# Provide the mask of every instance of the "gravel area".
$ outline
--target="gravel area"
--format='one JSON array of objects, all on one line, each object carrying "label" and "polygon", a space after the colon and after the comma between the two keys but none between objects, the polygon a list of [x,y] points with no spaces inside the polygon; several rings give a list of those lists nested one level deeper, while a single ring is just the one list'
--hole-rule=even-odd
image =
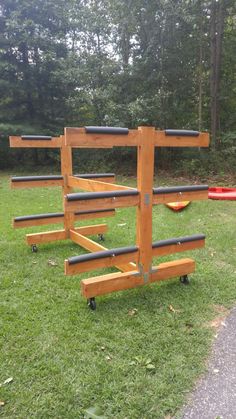
[{"label": "gravel area", "polygon": [[191,397],[191,401],[182,411],[181,419],[236,419],[236,306],[223,323],[223,324],[214,343],[212,354],[209,361],[207,374],[201,379]]}]

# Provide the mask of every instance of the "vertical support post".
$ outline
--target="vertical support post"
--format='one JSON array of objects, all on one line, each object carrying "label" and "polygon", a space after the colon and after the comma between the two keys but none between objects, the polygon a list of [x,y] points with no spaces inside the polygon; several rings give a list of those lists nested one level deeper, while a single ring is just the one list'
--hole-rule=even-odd
[{"label": "vertical support post", "polygon": [[70,235],[69,230],[74,227],[74,214],[66,211],[65,200],[65,196],[66,194],[71,192],[72,188],[68,186],[68,177],[72,175],[72,148],[68,146],[65,145],[65,135],[62,139],[61,154],[61,173],[64,179],[64,185],[62,193],[63,195],[63,199],[64,221],[64,226],[66,233],[66,234],[69,239]]},{"label": "vertical support post", "polygon": [[152,264],[152,210],[153,188],[154,164],[154,152],[155,148],[154,143],[154,138],[155,128],[151,127],[139,127],[140,135],[140,144],[138,147],[137,170],[137,185],[140,195],[140,203],[137,212],[137,221],[136,230],[137,234],[136,239],[137,245],[140,249],[139,264],[139,270],[143,277],[144,282],[148,282],[151,274]]}]

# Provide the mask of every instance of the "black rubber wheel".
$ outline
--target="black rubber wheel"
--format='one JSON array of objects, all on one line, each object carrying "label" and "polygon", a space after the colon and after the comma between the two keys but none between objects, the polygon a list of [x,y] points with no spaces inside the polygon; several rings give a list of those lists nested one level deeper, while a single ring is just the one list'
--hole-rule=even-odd
[{"label": "black rubber wheel", "polygon": [[105,238],[103,234],[98,234],[98,237],[100,241],[105,241]]},{"label": "black rubber wheel", "polygon": [[36,253],[38,250],[37,246],[35,244],[31,246],[31,249],[33,253]]},{"label": "black rubber wheel", "polygon": [[90,309],[94,311],[95,309],[96,311],[96,302],[94,297],[90,298],[87,300],[88,305],[90,308]]},{"label": "black rubber wheel", "polygon": [[180,282],[185,285],[188,285],[190,283],[190,279],[189,279],[188,275],[182,275],[184,276],[180,276]]}]

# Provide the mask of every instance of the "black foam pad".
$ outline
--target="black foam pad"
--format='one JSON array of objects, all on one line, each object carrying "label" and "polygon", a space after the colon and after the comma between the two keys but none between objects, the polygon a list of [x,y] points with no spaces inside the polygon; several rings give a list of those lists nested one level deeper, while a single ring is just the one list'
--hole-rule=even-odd
[{"label": "black foam pad", "polygon": [[52,137],[50,136],[34,135],[22,135],[21,138],[23,140],[39,140],[48,141],[52,140]]},{"label": "black foam pad", "polygon": [[113,177],[116,175],[113,173],[97,173],[95,174],[75,174],[72,176],[88,179],[94,179],[102,177]]},{"label": "black foam pad", "polygon": [[111,211],[115,212],[115,210],[113,209],[99,209],[97,210],[83,211],[75,212],[75,215],[83,215],[97,213],[109,212]]},{"label": "black foam pad", "polygon": [[[60,213],[52,213],[38,214],[23,216],[21,216],[14,218],[14,221],[17,222],[32,220],[56,218],[64,217],[64,213],[62,212],[58,212]],[[105,213],[111,211],[115,212],[115,210],[111,209],[99,209],[97,210],[83,211],[75,212],[75,215],[83,215],[97,213]]]},{"label": "black foam pad", "polygon": [[64,213],[62,212],[58,213],[54,213],[38,214],[23,216],[18,217],[14,218],[14,221],[17,222],[32,220],[44,219],[51,218],[64,217]]},{"label": "black foam pad", "polygon": [[107,198],[111,198],[127,196],[132,196],[137,195],[140,193],[136,190],[122,190],[120,191],[113,191],[97,192],[81,193],[77,193],[67,194],[66,197],[67,201],[87,200],[98,199]]},{"label": "black foam pad", "polygon": [[196,241],[205,239],[205,235],[203,234],[194,234],[196,235],[187,236],[183,237],[173,238],[165,240],[161,240],[153,243],[152,246],[154,248],[158,248],[168,246],[170,245],[181,244]]},{"label": "black foam pad", "polygon": [[103,126],[105,127],[97,126],[85,126],[85,129],[86,133],[95,134],[105,134],[122,135],[126,135],[129,133],[129,129],[128,128],[114,127],[109,127]]},{"label": "black foam pad", "polygon": [[48,176],[30,176],[16,177],[12,177],[11,180],[13,182],[22,182],[33,181],[50,180],[62,180],[63,178],[63,176],[59,175],[50,175]]},{"label": "black foam pad", "polygon": [[208,190],[208,185],[193,185],[189,186],[181,186],[165,187],[153,188],[153,193],[156,194],[166,194],[184,192],[192,192],[199,191]]},{"label": "black foam pad", "polygon": [[88,254],[77,256],[72,257],[68,259],[69,266],[70,265],[76,264],[78,263],[90,261],[98,259],[104,258],[121,255],[123,254],[127,254],[136,252],[139,248],[135,246],[131,246],[129,247],[117,248],[109,250],[103,251],[95,252]]},{"label": "black foam pad", "polygon": [[200,133],[198,131],[190,130],[180,130],[170,129],[166,129],[165,131],[165,135],[168,136],[188,136],[195,137],[199,136]]}]

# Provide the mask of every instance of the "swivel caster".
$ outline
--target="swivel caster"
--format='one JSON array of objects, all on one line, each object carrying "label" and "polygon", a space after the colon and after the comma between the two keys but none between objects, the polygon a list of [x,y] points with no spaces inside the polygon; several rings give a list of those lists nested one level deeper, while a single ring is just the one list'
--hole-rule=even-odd
[{"label": "swivel caster", "polygon": [[105,241],[105,238],[103,234],[98,234],[98,237],[100,241]]},{"label": "swivel caster", "polygon": [[36,245],[34,243],[31,247],[32,252],[35,253],[39,250],[38,249]]},{"label": "swivel caster", "polygon": [[92,311],[96,310],[96,304],[95,299],[93,296],[91,299],[90,297],[87,301],[87,303],[91,310],[94,310]]},{"label": "swivel caster", "polygon": [[188,285],[190,283],[190,279],[189,279],[188,275],[182,275],[184,276],[180,276],[180,282],[185,285]]}]

